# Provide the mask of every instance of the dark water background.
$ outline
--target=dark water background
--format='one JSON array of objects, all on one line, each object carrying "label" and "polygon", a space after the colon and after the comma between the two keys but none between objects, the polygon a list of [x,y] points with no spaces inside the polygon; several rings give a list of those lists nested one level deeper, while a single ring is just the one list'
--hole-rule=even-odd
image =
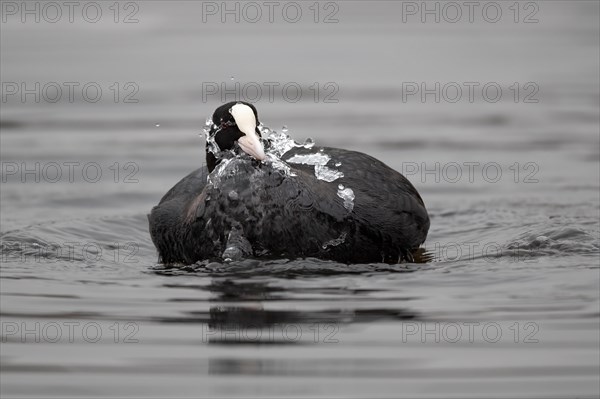
[{"label": "dark water background", "polygon": [[[98,23],[88,23],[77,8],[71,24],[65,15],[57,23],[24,21],[4,9],[1,30],[2,129],[1,250],[1,392],[3,397],[287,397],[597,397],[600,392],[599,305],[599,173],[599,4],[594,1],[555,1],[519,2],[519,23],[513,22],[512,2],[498,2],[504,14],[498,23],[489,23],[476,11],[474,22],[420,21],[420,14],[403,16],[403,2],[322,2],[317,24],[309,2],[302,2],[303,18],[290,24],[276,10],[273,21],[246,22],[255,14],[241,14],[240,23],[203,13],[203,2],[119,2],[119,23],[113,22],[112,2],[100,2],[104,14]],[[265,91],[257,104],[262,122],[278,130],[285,124],[294,138],[367,152],[406,174],[422,194],[432,218],[426,247],[437,259],[427,264],[349,266],[315,260],[246,261],[231,265],[212,263],[169,269],[161,267],[148,233],[146,214],[175,182],[204,162],[202,125],[222,99],[207,88],[258,84]],[[466,99],[467,91],[457,103],[415,96],[402,98],[409,83],[479,82],[473,103]],[[22,97],[6,93],[23,84],[77,82],[73,100],[48,101],[54,92]],[[491,103],[482,98],[480,87],[494,81],[502,88],[502,100]],[[91,81],[103,89],[98,103],[85,100],[80,88]],[[300,85],[303,99],[294,103],[280,88],[289,82]],[[279,83],[270,102],[265,82]],[[121,23],[132,11],[138,23]],[[522,23],[532,11],[538,23]],[[337,23],[322,23],[333,12]],[[516,102],[511,85],[521,86]],[[117,81],[120,91],[115,102],[113,85]]]}]

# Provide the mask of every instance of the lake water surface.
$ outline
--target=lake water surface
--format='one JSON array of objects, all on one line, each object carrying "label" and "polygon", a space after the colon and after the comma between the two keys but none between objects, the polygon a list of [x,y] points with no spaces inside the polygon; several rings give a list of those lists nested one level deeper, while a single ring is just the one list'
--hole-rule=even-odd
[{"label": "lake water surface", "polygon": [[[102,2],[103,18],[93,25],[75,13],[75,22],[24,21],[8,13],[1,26],[3,100],[1,146],[2,169],[1,210],[1,395],[7,397],[589,397],[600,395],[600,193],[599,4],[592,1],[537,1],[536,23],[521,23],[535,9],[520,1],[519,23],[513,22],[512,2],[499,2],[504,14],[497,24],[475,16],[475,21],[425,23],[402,8],[402,2],[321,2],[317,24],[308,3],[301,3],[304,17],[293,24],[275,14],[273,23],[225,20],[207,8],[207,2],[143,1],[120,5],[119,21],[134,11],[137,24],[114,23],[110,4]],[[296,140],[363,151],[404,173],[420,191],[432,219],[425,247],[435,258],[429,263],[345,265],[311,259],[202,264],[167,268],[159,264],[148,231],[147,214],[173,184],[204,162],[203,122],[221,102],[222,88],[241,94],[251,95],[258,85],[263,91],[256,103],[262,122],[279,131],[284,124]],[[53,103],[52,81],[64,89],[66,81],[78,83],[71,103],[65,90],[61,99]],[[102,89],[100,101],[92,102],[81,90],[89,82]],[[34,89],[40,82],[39,96],[7,93],[23,83]],[[440,83],[439,97],[406,94],[409,89],[434,88]],[[480,91],[487,84],[501,89],[502,98],[493,102]],[[453,87],[452,81],[463,89],[462,97],[454,103]],[[472,103],[465,82],[477,82]],[[298,102],[282,87],[303,92]],[[322,23],[332,11],[338,23]],[[270,100],[267,87],[276,87]]]}]

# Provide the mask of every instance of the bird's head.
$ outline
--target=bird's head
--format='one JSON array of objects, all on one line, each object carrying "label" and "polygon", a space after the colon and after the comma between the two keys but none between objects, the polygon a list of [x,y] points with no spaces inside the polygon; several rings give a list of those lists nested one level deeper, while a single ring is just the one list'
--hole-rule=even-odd
[{"label": "bird's head", "polygon": [[[212,116],[213,126],[209,133],[209,140],[207,140],[206,156],[207,166],[210,173],[213,170],[219,161],[218,156],[215,152],[235,149],[236,142],[242,151],[250,155],[260,161],[264,160],[266,157],[257,127],[259,122],[256,108],[250,103],[239,101],[235,101],[223,105],[217,108]],[[210,148],[210,144],[218,146],[217,151]]]}]

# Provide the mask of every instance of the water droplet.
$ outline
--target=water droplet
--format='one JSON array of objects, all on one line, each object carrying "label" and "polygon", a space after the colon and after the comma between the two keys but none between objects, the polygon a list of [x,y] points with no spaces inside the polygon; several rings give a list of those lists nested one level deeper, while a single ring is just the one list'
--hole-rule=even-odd
[{"label": "water droplet", "polygon": [[232,75],[230,78],[231,81],[234,81],[235,79],[234,75],[233,77]]},{"label": "water droplet", "polygon": [[340,162],[336,162],[335,165],[337,167],[341,166],[343,164]]},{"label": "water droplet", "polygon": [[211,118],[207,118],[205,121],[205,125],[204,126],[203,131],[207,138],[209,138],[208,137],[213,126],[213,123]]},{"label": "water droplet", "polygon": [[344,189],[340,188],[341,184],[337,193],[337,194],[344,202],[344,207],[350,212],[352,212],[354,205],[355,194],[351,188],[348,188]]},{"label": "water droplet", "polygon": [[307,138],[304,143],[304,147],[307,148],[312,148],[315,144],[312,138]]},{"label": "water droplet", "polygon": [[160,127],[160,124],[156,123],[158,124],[155,124],[155,128],[156,126],[157,128]]},{"label": "water droplet", "polygon": [[288,127],[285,125],[283,125],[282,128],[282,132],[284,133],[288,132]]},{"label": "water droplet", "polygon": [[339,190],[344,190],[344,186],[341,184],[339,184],[338,187]]},{"label": "water droplet", "polygon": [[270,135],[271,131],[267,126],[261,124],[261,125],[258,126],[259,131],[261,135],[266,135],[266,136]]}]

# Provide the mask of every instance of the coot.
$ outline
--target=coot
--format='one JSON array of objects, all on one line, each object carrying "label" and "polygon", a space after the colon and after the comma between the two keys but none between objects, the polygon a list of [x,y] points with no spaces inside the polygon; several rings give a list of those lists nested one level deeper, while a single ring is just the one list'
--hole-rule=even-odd
[{"label": "coot", "polygon": [[207,130],[206,165],[192,172],[168,191],[149,215],[150,232],[161,262],[189,264],[208,259],[233,260],[244,258],[286,258],[313,257],[350,264],[375,262],[394,263],[413,260],[413,254],[426,239],[430,223],[424,203],[416,189],[404,176],[371,156],[355,151],[296,143],[283,132],[270,131],[259,123],[257,109],[247,102],[230,102],[216,109]]}]

